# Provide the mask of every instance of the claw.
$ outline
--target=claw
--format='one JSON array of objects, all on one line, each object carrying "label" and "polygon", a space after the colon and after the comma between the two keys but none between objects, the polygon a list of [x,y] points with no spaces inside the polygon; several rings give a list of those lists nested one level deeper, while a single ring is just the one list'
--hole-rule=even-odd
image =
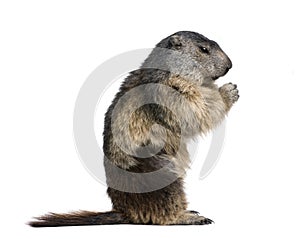
[{"label": "claw", "polygon": [[214,221],[208,218],[205,219],[205,224],[210,224],[214,223]]}]

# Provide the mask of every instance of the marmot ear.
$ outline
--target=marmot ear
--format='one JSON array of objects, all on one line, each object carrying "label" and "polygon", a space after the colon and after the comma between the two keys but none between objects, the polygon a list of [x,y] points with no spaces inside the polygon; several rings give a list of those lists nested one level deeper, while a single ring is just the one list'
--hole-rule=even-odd
[{"label": "marmot ear", "polygon": [[175,49],[180,49],[182,45],[180,37],[178,35],[174,35],[170,37],[169,41],[169,45],[172,47],[177,48]]}]

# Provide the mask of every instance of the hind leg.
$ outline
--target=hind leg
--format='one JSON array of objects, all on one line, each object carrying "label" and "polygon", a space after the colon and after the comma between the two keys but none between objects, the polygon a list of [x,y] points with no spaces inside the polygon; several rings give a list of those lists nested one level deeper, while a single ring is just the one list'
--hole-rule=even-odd
[{"label": "hind leg", "polygon": [[108,194],[112,201],[114,210],[121,212],[135,224],[145,224],[164,225],[168,225],[172,224],[185,212],[187,205],[183,188],[183,184],[182,179],[178,179],[169,185],[161,189],[155,191],[144,193],[131,193],[123,192],[116,190],[112,188],[108,188]]}]

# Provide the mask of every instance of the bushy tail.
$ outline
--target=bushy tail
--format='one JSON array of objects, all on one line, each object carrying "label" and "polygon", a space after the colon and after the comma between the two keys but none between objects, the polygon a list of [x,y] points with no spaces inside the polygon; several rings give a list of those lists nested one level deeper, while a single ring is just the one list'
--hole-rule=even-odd
[{"label": "bushy tail", "polygon": [[114,211],[104,212],[97,212],[80,211],[71,213],[64,214],[50,213],[43,216],[38,217],[34,218],[37,220],[27,223],[33,227],[48,227],[71,226],[95,225],[125,224],[129,224],[130,222],[122,213]]}]

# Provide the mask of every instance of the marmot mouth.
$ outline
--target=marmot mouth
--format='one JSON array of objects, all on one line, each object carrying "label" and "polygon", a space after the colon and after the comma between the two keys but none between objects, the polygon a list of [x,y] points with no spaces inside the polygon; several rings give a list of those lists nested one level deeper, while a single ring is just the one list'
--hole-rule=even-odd
[{"label": "marmot mouth", "polygon": [[227,67],[225,70],[224,74],[223,75],[223,76],[226,75],[231,68],[232,67]]},{"label": "marmot mouth", "polygon": [[217,76],[213,76],[212,79],[213,81],[214,79],[214,81],[223,76],[227,74],[230,69],[229,67],[225,69],[222,75]]}]

